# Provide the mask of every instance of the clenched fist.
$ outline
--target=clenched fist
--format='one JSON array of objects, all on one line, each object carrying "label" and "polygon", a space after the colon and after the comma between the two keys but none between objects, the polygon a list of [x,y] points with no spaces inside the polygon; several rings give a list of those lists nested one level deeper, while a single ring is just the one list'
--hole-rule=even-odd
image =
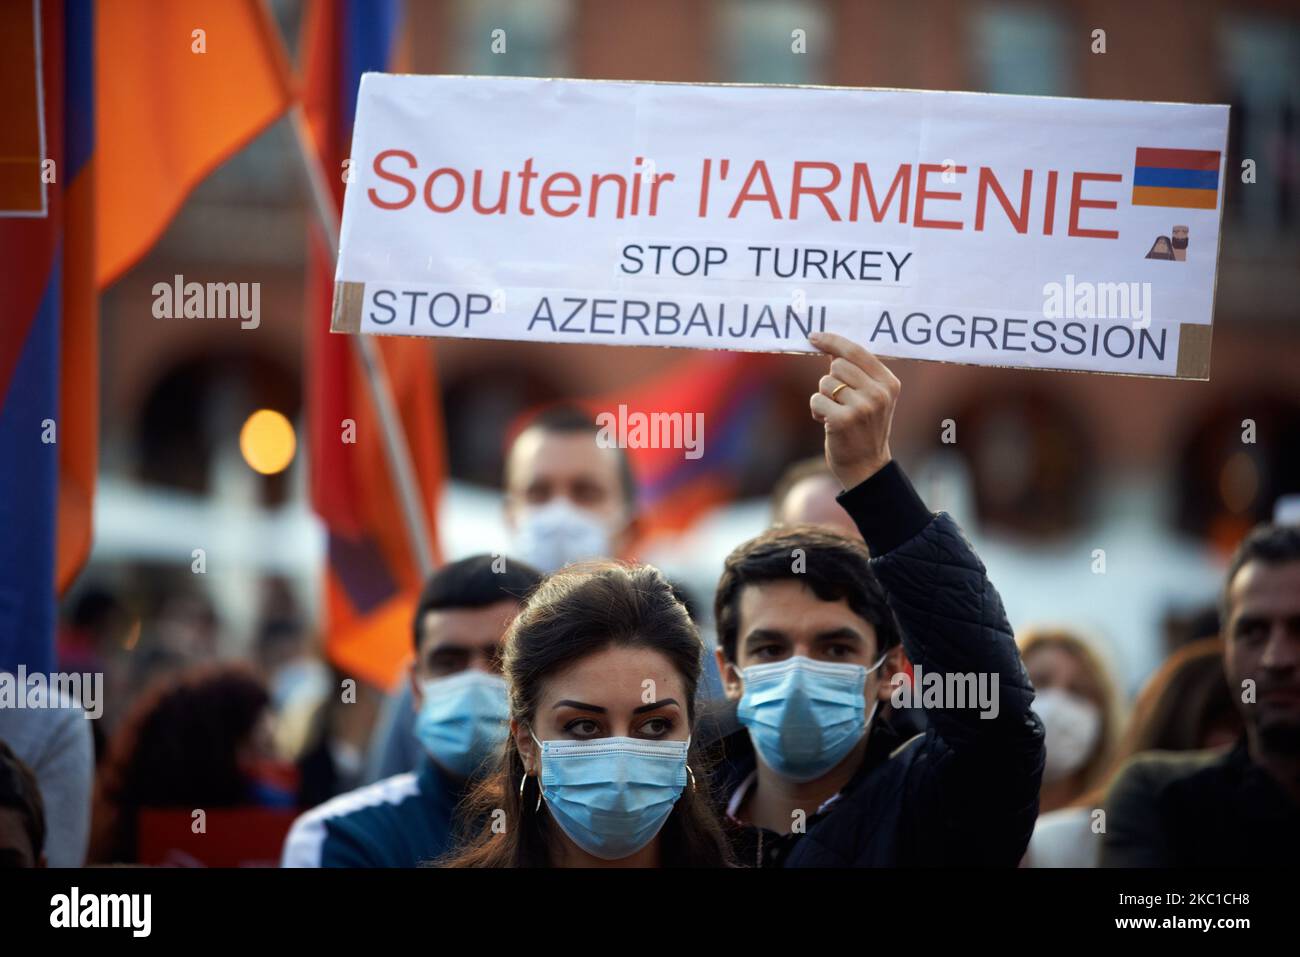
[{"label": "clenched fist", "polygon": [[810,397],[812,417],[825,426],[825,459],[832,473],[844,489],[850,489],[875,474],[891,460],[889,439],[900,383],[890,370],[867,349],[837,334],[813,332],[809,338],[813,345],[832,358],[828,374],[821,377],[817,393]]}]

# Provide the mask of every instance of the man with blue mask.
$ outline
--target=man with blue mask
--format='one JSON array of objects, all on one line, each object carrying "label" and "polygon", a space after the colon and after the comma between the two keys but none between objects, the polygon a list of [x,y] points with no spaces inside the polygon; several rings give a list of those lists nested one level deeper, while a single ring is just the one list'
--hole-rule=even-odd
[{"label": "man with blue mask", "polygon": [[[836,499],[860,532],[864,542],[812,525],[776,528],[740,546],[727,558],[715,599],[719,667],[738,727],[715,742],[715,796],[727,821],[733,852],[741,864],[752,866],[1016,866],[1032,834],[1044,758],[1042,725],[1029,706],[1034,698],[999,597],[981,563],[949,515],[930,513],[890,454],[889,436],[900,383],[877,357],[841,336],[819,333],[809,338],[833,360],[810,403],[813,418],[824,427],[826,462],[842,490]],[[882,702],[902,703],[904,653],[923,672],[941,677],[952,694],[929,711],[927,731],[904,740],[879,713]],[[993,690],[989,696],[964,694],[976,687]]]},{"label": "man with blue mask", "polygon": [[449,564],[429,578],[420,598],[414,620],[415,659],[408,674],[415,714],[413,727],[423,753],[415,772],[397,774],[335,798],[299,817],[289,832],[282,856],[282,866],[321,867],[413,867],[440,856],[449,848],[454,828],[453,815],[471,779],[494,760],[508,732],[506,688],[499,674],[499,653],[503,634],[526,596],[542,577],[528,565],[498,556],[480,555]]}]

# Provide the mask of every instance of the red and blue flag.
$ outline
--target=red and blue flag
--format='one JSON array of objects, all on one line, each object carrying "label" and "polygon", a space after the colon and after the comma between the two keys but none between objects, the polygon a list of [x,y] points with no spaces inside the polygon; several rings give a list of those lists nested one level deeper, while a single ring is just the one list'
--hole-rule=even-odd
[{"label": "red and blue flag", "polygon": [[6,87],[0,121],[5,129],[0,166],[6,167],[4,189],[0,191],[0,292],[4,317],[0,324],[0,670],[50,671],[54,666],[55,605],[58,588],[73,577],[88,553],[97,443],[97,303],[94,284],[93,181],[94,132],[93,3],[89,0],[48,0],[42,3],[6,3],[2,14],[6,68],[23,81]]},{"label": "red and blue flag", "polygon": [[1132,199],[1133,206],[1147,206],[1214,210],[1218,207],[1220,151],[1139,147],[1136,151]]}]

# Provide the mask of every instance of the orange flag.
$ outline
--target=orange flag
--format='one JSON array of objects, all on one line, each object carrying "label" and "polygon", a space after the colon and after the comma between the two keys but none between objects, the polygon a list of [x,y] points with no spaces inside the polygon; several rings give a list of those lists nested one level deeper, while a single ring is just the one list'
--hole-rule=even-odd
[{"label": "orange flag", "polygon": [[192,188],[287,110],[292,98],[291,74],[277,31],[260,0],[97,0],[95,11],[95,51],[97,172],[95,241],[97,285],[106,287],[142,257],[157,240]]},{"label": "orange flag", "polygon": [[[384,688],[391,685],[412,653],[412,619],[423,577],[414,556],[407,523],[385,451],[383,427],[358,358],[353,337],[328,331],[334,264],[316,230],[309,248],[307,331],[307,402],[312,502],[328,530],[328,557],[325,579],[326,651],[331,661],[344,672]],[[342,165],[350,145],[356,92],[362,71],[401,68],[400,5],[390,0],[317,0],[305,10],[303,29],[303,105],[312,139],[330,178],[335,207],[340,209],[343,193]],[[438,561],[435,505],[445,473],[442,415],[431,342],[382,336],[377,345],[420,491],[421,517]]]}]

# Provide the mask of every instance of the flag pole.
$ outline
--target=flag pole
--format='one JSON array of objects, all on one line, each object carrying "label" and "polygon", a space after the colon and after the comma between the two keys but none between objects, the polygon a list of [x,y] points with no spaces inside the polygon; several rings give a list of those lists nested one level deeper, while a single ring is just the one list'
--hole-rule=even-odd
[{"label": "flag pole", "polygon": [[[423,578],[427,578],[435,571],[434,553],[421,506],[419,486],[409,448],[380,351],[372,336],[356,333],[347,335],[361,362],[370,393],[379,417],[387,460],[399,495],[411,548]],[[319,154],[314,145],[301,102],[294,102],[290,115],[298,151],[309,185],[316,216],[333,261],[337,262],[340,244],[338,215]]]}]

